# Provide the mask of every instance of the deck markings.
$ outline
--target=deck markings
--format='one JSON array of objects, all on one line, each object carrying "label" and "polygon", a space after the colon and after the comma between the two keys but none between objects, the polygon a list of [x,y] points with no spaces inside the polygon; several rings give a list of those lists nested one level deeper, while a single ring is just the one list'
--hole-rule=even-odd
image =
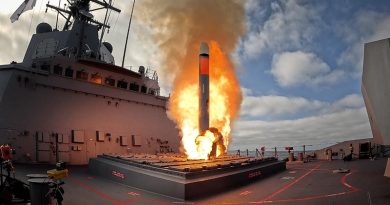
[{"label": "deck markings", "polygon": [[[352,172],[345,174],[340,180],[340,182],[350,190],[342,192],[337,193],[320,195],[316,196],[312,196],[300,198],[284,199],[275,200],[271,200],[273,197],[282,192],[293,185],[295,181],[287,185],[281,189],[268,196],[262,200],[258,202],[249,202],[252,203],[258,204],[265,203],[276,203],[291,202],[304,201],[318,199],[332,197],[344,195],[360,191],[359,189],[347,183],[346,180],[347,177],[353,173]],[[300,180],[311,173],[310,171],[298,178]],[[317,169],[310,169],[313,170],[319,170]]]},{"label": "deck markings", "polygon": [[127,192],[127,195],[134,196],[138,196],[141,194],[134,192]]},{"label": "deck markings", "polygon": [[280,189],[267,196],[258,202],[250,202],[253,203],[258,203],[256,204],[262,203],[266,201],[268,201],[277,195],[283,192],[291,187],[295,184],[297,183],[310,174],[315,171],[315,169],[319,168],[320,166],[320,164],[317,164],[314,169],[311,169],[307,172],[292,182],[284,186]]},{"label": "deck markings", "polygon": [[183,204],[187,205],[188,204],[195,204],[192,202],[179,201],[177,202],[171,202],[174,204]]},{"label": "deck markings", "polygon": [[332,194],[328,194],[315,196],[300,198],[284,199],[276,200],[272,200],[264,201],[261,203],[276,203],[291,202],[304,201],[318,199],[331,197],[343,195],[348,193],[352,193],[352,191],[346,191],[348,192],[343,192]]},{"label": "deck markings", "polygon": [[247,191],[249,190],[242,192],[238,195],[244,196],[248,195],[252,193],[252,191]]},{"label": "deck markings", "polygon": [[[315,171],[326,170],[317,168],[322,164],[319,164],[295,180],[257,202],[248,202],[258,204],[267,203],[274,203],[293,202],[311,200],[339,196],[356,192],[361,190],[347,183],[347,177],[353,173],[351,172],[346,174],[340,179],[340,183],[350,190],[342,192],[337,193],[314,196],[299,198],[286,199],[272,200],[272,198],[281,193],[292,187],[293,185],[297,183],[310,174]],[[73,177],[68,177],[73,183],[77,184],[81,187],[96,194],[101,197],[108,200],[116,205],[125,205],[131,203],[144,202],[164,204],[174,203],[175,204],[179,204],[181,203],[188,204],[188,202],[169,201],[161,200],[150,199],[136,198],[132,198],[121,201],[110,196],[104,193],[97,190],[91,186],[85,183],[81,180]],[[248,195],[252,193],[252,191],[246,190],[238,195],[244,196]],[[133,196],[138,196],[141,194],[134,192],[127,192],[128,195]],[[87,179],[93,179],[93,177],[87,177]]]},{"label": "deck markings", "polygon": [[132,202],[131,204],[140,204],[138,203],[143,202],[149,204],[171,204],[175,201],[162,200],[154,199],[135,198],[132,198],[130,199],[125,200],[121,203],[125,204],[129,204],[131,202]]},{"label": "deck markings", "polygon": [[[91,186],[78,179],[74,177],[69,176],[69,178],[68,178],[72,183],[76,184],[85,189],[107,200],[116,205],[126,205],[130,203],[131,202],[137,203],[138,202],[145,202],[153,204],[170,204],[173,202],[171,201],[163,200],[149,199],[137,198],[133,198],[127,199],[122,201],[115,198],[111,196],[99,191]],[[132,193],[137,194],[139,193],[132,192]]]},{"label": "deck markings", "polygon": [[[136,204],[140,202],[143,202],[151,204],[172,204],[173,202],[174,201],[167,200],[151,199],[143,198],[135,197],[137,198],[132,197],[124,200],[122,201],[115,198],[96,189],[92,187],[92,186],[85,183],[81,180],[71,176],[69,176],[70,181],[75,184],[76,184],[85,189],[107,200],[116,205],[126,205],[130,203],[131,204],[135,203]],[[141,194],[136,192],[127,192],[128,195],[133,196],[141,196]],[[190,204],[192,203],[185,202],[185,204]]]},{"label": "deck markings", "polygon": [[283,180],[288,180],[295,179],[295,177],[290,176],[286,176],[281,178]]},{"label": "deck markings", "polygon": [[344,175],[341,179],[341,183],[345,186],[351,189],[351,191],[356,192],[354,191],[359,191],[359,189],[350,185],[346,182],[346,178],[353,173],[351,172],[349,173]]},{"label": "deck markings", "polygon": [[[312,170],[312,169],[304,168],[293,167],[292,169],[297,170]],[[319,169],[314,169],[314,167],[313,170],[318,171],[327,171],[331,172],[333,170],[327,169],[321,169],[323,168]]]},{"label": "deck markings", "polygon": [[73,177],[69,176],[69,180],[73,182],[72,183],[76,184],[87,190],[92,192],[96,194],[102,198],[103,198],[110,201],[111,202],[116,205],[124,205],[124,203],[108,195],[97,190],[91,186],[86,184],[80,180]]}]

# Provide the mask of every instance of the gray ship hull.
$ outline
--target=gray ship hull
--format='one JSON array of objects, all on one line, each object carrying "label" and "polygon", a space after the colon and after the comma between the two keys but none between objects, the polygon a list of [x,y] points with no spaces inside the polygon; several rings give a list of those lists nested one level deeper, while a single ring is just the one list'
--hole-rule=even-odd
[{"label": "gray ship hull", "polygon": [[[0,144],[7,143],[14,145],[16,151],[15,160],[21,162],[49,162],[53,163],[57,160],[62,160],[72,164],[87,164],[89,159],[103,153],[152,153],[173,151],[178,153],[179,141],[178,132],[174,124],[166,115],[166,108],[167,98],[104,85],[53,74],[51,73],[24,67],[20,64],[13,64],[0,67]],[[124,76],[115,72],[105,71],[83,65],[91,72],[98,72],[103,75],[119,78]]]}]

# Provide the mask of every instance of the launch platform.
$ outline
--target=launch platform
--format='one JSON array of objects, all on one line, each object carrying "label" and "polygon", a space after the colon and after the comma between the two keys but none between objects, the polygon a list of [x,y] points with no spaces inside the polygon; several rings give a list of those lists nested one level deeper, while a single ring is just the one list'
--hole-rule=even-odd
[{"label": "launch platform", "polygon": [[286,162],[279,161],[275,158],[260,158],[232,155],[228,155],[211,160],[189,160],[184,156],[173,154],[150,155],[146,154],[130,154],[126,155],[112,154],[104,154],[90,160],[88,169],[91,174],[98,175],[123,184],[141,189],[184,200],[193,199],[213,194],[251,182],[265,177],[286,169]]}]

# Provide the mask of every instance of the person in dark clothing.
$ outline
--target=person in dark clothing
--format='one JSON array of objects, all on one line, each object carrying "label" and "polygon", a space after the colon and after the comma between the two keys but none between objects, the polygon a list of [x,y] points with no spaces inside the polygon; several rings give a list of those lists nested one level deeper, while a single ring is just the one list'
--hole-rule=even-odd
[{"label": "person in dark clothing", "polygon": [[349,147],[350,150],[350,154],[353,155],[354,148],[353,147],[352,142]]}]

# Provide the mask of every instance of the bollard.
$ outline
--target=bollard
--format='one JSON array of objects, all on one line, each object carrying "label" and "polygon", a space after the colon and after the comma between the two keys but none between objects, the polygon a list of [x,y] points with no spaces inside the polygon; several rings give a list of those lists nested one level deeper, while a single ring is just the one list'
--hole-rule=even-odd
[{"label": "bollard", "polygon": [[275,147],[274,150],[274,157],[277,158],[278,158],[277,153],[277,147]]},{"label": "bollard", "polygon": [[298,161],[303,161],[303,153],[299,153],[298,156]]},{"label": "bollard", "polygon": [[289,153],[288,158],[289,163],[290,162],[294,161],[294,155],[291,151],[291,153]]},{"label": "bollard", "polygon": [[33,179],[28,179],[28,180],[30,187],[30,191],[31,205],[36,205],[49,204],[49,201],[50,197],[45,196],[48,194],[49,190],[49,183],[53,182],[52,181],[51,179],[45,178],[31,178]]}]

